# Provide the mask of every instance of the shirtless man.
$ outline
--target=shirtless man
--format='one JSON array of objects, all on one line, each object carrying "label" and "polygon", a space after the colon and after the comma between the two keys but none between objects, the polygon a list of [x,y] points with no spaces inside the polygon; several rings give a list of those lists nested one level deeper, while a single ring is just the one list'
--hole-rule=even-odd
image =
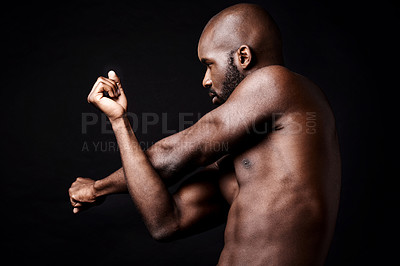
[{"label": "shirtless man", "polygon": [[[123,168],[101,180],[78,178],[72,185],[69,191],[74,213],[94,204],[101,196],[128,191],[143,218],[150,233],[156,240],[171,240],[201,231],[226,222],[225,243],[218,265],[320,265],[324,262],[334,230],[339,200],[341,165],[334,117],[325,97],[319,88],[306,78],[290,71],[283,66],[281,41],[278,28],[265,10],[258,6],[250,4],[240,4],[225,9],[210,20],[201,35],[198,46],[199,59],[207,68],[202,85],[208,89],[213,102],[219,106],[205,115],[191,127],[161,140],[145,152],[140,147],[130,124],[126,117],[127,101],[120,81],[115,72],[109,71],[108,78],[100,77],[95,83],[87,100],[105,113],[110,120],[119,146]],[[199,168],[204,167],[183,183],[173,196],[167,190],[168,185]],[[228,149],[214,149],[214,144],[228,143]]]}]

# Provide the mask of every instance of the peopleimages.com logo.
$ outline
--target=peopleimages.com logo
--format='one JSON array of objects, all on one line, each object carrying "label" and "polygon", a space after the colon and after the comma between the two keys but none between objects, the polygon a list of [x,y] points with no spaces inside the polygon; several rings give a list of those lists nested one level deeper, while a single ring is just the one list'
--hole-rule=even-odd
[{"label": "peopleimages.com logo", "polygon": [[[317,130],[317,121],[318,117],[316,112],[307,112],[303,113],[299,112],[295,112],[285,117],[285,123],[281,123],[280,118],[284,115],[281,113],[274,113],[268,119],[261,116],[253,119],[253,121],[246,121],[248,120],[239,121],[235,118],[235,124],[229,117],[219,120],[224,122],[225,127],[233,129],[241,125],[237,123],[244,123],[247,133],[252,134],[265,134],[281,130],[284,126],[287,129],[281,133],[286,134],[300,134],[305,131],[308,134],[315,134]],[[127,112],[126,115],[131,122],[131,126],[136,133],[139,128],[141,129],[141,134],[147,134],[152,126],[158,125],[161,123],[162,134],[175,134],[196,123],[202,117],[201,113],[178,113],[178,128],[172,129],[168,127],[168,113],[143,112],[139,117],[136,113]],[[113,134],[110,121],[108,119],[105,114],[89,113],[82,113],[82,121],[81,134],[87,134],[89,127],[100,124],[100,134]],[[203,123],[206,125],[202,125],[202,130],[207,130],[207,127],[214,127],[213,123]],[[265,121],[260,123],[259,121]]]},{"label": "peopleimages.com logo", "polygon": [[[240,120],[228,120],[233,118],[220,119],[225,127],[225,130],[232,131],[240,127],[245,126],[247,134],[258,135],[262,135],[274,133],[285,135],[295,135],[305,133],[309,135],[313,135],[317,132],[318,124],[317,125],[318,117],[316,112],[296,112],[285,116],[281,113],[274,113],[270,118],[265,118],[261,116],[249,122],[244,119]],[[171,135],[180,132],[193,125],[202,118],[201,113],[178,113],[178,127],[173,129],[168,126],[168,113],[158,113],[144,112],[139,116],[134,113],[128,112],[126,115],[130,121],[133,129],[136,133],[147,134],[152,126],[157,126],[158,131],[161,123],[161,130],[163,135]],[[82,113],[82,123],[81,134],[87,134],[89,128],[94,126],[98,127],[100,124],[100,133],[113,135],[111,124],[106,115],[95,113]],[[94,140],[92,141],[84,141],[81,151],[85,152],[89,151],[100,152],[119,152],[120,148],[115,140]],[[215,132],[215,124],[207,122],[208,123],[201,123],[201,132]],[[215,150],[228,149],[229,143],[209,143],[208,146]],[[144,151],[152,146],[155,142],[141,141],[140,146]],[[195,145],[189,142],[180,146]],[[138,132],[139,128],[142,131]]]}]

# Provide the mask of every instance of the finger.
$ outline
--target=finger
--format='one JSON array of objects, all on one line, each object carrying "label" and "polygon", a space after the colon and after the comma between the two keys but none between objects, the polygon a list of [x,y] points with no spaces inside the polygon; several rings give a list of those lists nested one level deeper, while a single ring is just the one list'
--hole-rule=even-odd
[{"label": "finger", "polygon": [[[110,97],[114,97],[114,94],[109,92],[112,91],[116,90],[117,86],[110,81],[107,82],[107,79],[103,77],[99,77],[96,81],[92,88],[92,89],[87,98],[87,100],[89,103],[93,101],[93,97],[94,97],[97,95],[102,97],[104,91],[107,92]],[[114,89],[113,87],[115,86],[116,88]]]},{"label": "finger", "polygon": [[75,199],[73,197],[73,192],[72,188],[73,184],[72,184],[71,188],[69,188],[68,192],[71,204],[72,205],[74,206],[75,202]]},{"label": "finger", "polygon": [[72,206],[74,207],[81,206],[82,204],[78,199],[77,201],[76,194],[74,192],[73,187],[72,189],[72,185],[71,188],[69,190],[70,201]]},{"label": "finger", "polygon": [[121,84],[120,79],[117,75],[113,70],[110,70],[108,73],[108,78],[116,82],[117,83]]},{"label": "finger", "polygon": [[72,197],[70,197],[70,201],[72,206],[75,207],[75,206],[79,206],[82,204],[78,203],[80,202],[76,200]]},{"label": "finger", "polygon": [[97,82],[95,87],[94,87],[92,92],[88,97],[88,102],[92,103],[100,100],[105,96],[104,93],[106,92],[109,96],[110,97],[115,97],[112,87],[102,81],[98,81],[100,82]]},{"label": "finger", "polygon": [[100,81],[99,77],[94,84],[89,94],[88,95],[87,100],[89,103],[91,99],[94,91],[96,90],[94,89],[98,87],[97,86]]},{"label": "finger", "polygon": [[113,87],[114,86],[110,86],[107,82],[103,81],[102,80],[99,84],[99,86],[103,86],[102,90],[108,93],[109,97],[113,98],[114,96],[115,98],[115,95]]},{"label": "finger", "polygon": [[101,78],[101,82],[102,82],[108,85],[113,89],[113,93],[115,97],[118,97],[119,95],[119,89],[116,82],[114,80],[105,78],[103,77],[99,77]]},{"label": "finger", "polygon": [[75,206],[75,199],[74,201],[71,197],[70,200],[70,202],[72,206]]},{"label": "finger", "polygon": [[118,89],[118,92],[119,96],[122,92],[122,87],[120,79],[117,75],[113,70],[110,70],[108,73],[108,77],[109,79],[114,81],[114,83],[115,81]]},{"label": "finger", "polygon": [[91,91],[90,92],[87,98],[87,100],[89,103],[93,101],[95,96],[96,95],[100,95],[102,96],[103,91],[107,91],[106,88],[107,87],[102,86],[103,79],[102,78],[104,77],[99,77],[94,84]]},{"label": "finger", "polygon": [[73,209],[73,213],[76,214],[76,213],[84,211],[90,208],[91,207],[85,206],[81,206],[83,207],[74,207]]},{"label": "finger", "polygon": [[118,90],[121,96],[122,93],[123,95],[124,93],[121,83],[116,83],[118,87]]},{"label": "finger", "polygon": [[70,200],[71,204],[73,207],[77,207],[82,206],[82,203],[78,200],[76,199],[75,195],[70,195]]},{"label": "finger", "polygon": [[100,204],[105,200],[103,199],[99,202],[87,203],[83,203],[79,206],[74,206],[73,211],[75,213],[81,212],[89,209]]}]

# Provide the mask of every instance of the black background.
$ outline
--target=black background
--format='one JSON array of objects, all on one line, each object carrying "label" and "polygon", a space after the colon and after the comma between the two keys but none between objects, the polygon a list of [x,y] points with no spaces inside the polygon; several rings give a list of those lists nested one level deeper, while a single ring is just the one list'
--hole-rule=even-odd
[{"label": "black background", "polygon": [[[12,264],[41,263],[45,265],[84,264],[95,265],[215,265],[223,245],[223,226],[205,233],[170,243],[158,243],[150,238],[128,195],[110,195],[102,205],[77,215],[72,215],[67,190],[77,176],[101,179],[121,166],[119,153],[104,146],[115,141],[113,134],[101,132],[101,122],[89,127],[86,133],[82,133],[82,113],[94,113],[100,117],[100,113],[86,102],[86,97],[97,77],[113,69],[120,75],[128,98],[129,110],[140,117],[142,113],[168,114],[168,129],[178,129],[179,112],[192,113],[193,121],[213,108],[206,92],[201,86],[204,69],[197,59],[197,41],[205,24],[215,14],[236,1],[174,1],[168,2],[100,1],[52,3],[18,3],[2,8],[2,129],[3,173],[1,178],[2,216],[2,258]],[[382,120],[391,113],[386,99],[393,98],[398,87],[387,81],[395,75],[394,38],[399,29],[394,5],[380,1],[358,3],[331,1],[251,1],[262,5],[269,11],[281,28],[284,42],[285,61],[288,68],[308,77],[320,86],[327,95],[336,117],[341,147],[343,172],[341,201],[337,227],[326,265],[385,265],[395,254],[396,242],[387,242],[394,238],[394,222],[391,216],[399,208],[390,208],[396,195],[387,191],[396,175],[388,172],[390,154],[384,153],[385,141],[393,139],[389,133],[395,121],[387,123]],[[169,135],[162,132],[162,124],[148,126],[148,133],[139,123],[137,136],[146,145]],[[94,150],[93,142],[103,144],[103,150]],[[83,149],[85,142],[89,150]]]}]

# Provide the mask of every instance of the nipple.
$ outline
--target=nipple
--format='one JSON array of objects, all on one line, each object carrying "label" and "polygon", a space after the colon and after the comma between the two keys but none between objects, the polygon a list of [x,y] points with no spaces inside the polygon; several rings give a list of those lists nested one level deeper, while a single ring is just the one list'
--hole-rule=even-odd
[{"label": "nipple", "polygon": [[243,166],[245,166],[243,167],[247,169],[251,168],[251,162],[247,159],[243,159],[242,162]]}]

